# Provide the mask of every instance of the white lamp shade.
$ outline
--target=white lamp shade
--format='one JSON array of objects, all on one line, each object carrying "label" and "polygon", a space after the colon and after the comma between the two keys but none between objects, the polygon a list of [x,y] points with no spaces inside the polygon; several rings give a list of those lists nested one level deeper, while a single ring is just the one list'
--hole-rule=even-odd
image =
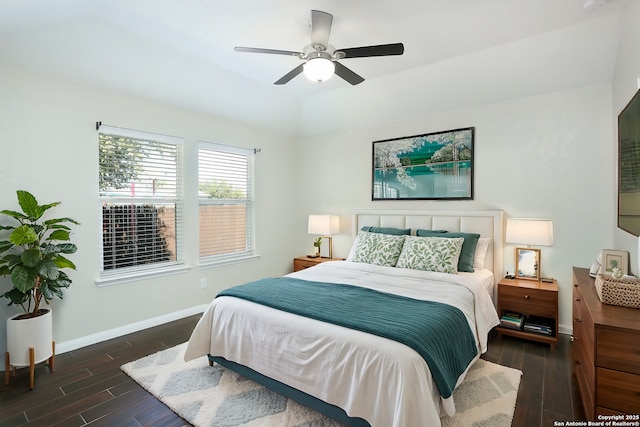
[{"label": "white lamp shade", "polygon": [[548,219],[518,218],[507,218],[506,237],[506,242],[509,243],[523,244],[537,246],[551,246],[553,243],[553,225],[552,220]]},{"label": "white lamp shade", "polygon": [[327,80],[332,77],[335,71],[335,64],[331,60],[321,57],[309,59],[303,66],[303,70],[304,74],[309,80],[320,83]]},{"label": "white lamp shade", "polygon": [[313,234],[318,235],[329,236],[337,234],[340,232],[339,216],[327,214],[328,215],[309,215],[308,222],[308,234]]}]

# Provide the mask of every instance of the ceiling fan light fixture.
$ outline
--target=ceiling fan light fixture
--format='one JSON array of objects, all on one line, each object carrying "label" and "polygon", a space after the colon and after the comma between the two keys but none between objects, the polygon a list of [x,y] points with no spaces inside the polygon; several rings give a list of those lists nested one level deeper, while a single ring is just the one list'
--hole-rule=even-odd
[{"label": "ceiling fan light fixture", "polygon": [[310,59],[304,64],[303,69],[304,74],[309,80],[320,83],[325,81],[332,77],[335,72],[335,64],[331,60],[324,57],[318,56]]}]

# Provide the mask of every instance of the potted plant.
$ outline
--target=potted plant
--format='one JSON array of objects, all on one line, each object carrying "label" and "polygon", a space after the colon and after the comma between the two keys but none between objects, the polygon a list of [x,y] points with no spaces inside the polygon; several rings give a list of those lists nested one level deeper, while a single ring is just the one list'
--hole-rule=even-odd
[{"label": "potted plant", "polygon": [[[79,224],[71,218],[42,219],[46,211],[61,203],[57,202],[41,205],[31,193],[18,189],[17,196],[22,212],[2,210],[0,214],[14,219],[18,223],[13,225],[0,225],[0,232],[5,240],[0,240],[0,276],[9,276],[12,288],[2,295],[9,300],[9,305],[20,305],[24,312],[7,319],[7,347],[6,366],[31,366],[53,357],[51,310],[41,307],[42,300],[47,304],[55,297],[63,298],[63,290],[71,285],[71,279],[63,270],[67,268],[75,269],[75,264],[63,255],[75,253],[77,249],[76,245],[69,242],[71,230],[69,224]],[[29,353],[29,347],[35,347],[35,355]]]},{"label": "potted plant", "polygon": [[322,242],[322,237],[319,237],[314,240],[313,246],[316,248],[314,257],[320,257],[321,246]]}]

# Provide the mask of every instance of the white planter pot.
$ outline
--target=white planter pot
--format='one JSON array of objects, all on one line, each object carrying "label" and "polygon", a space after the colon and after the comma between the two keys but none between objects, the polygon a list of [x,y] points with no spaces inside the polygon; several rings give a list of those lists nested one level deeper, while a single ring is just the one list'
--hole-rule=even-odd
[{"label": "white planter pot", "polygon": [[53,354],[53,348],[52,313],[51,309],[46,309],[47,314],[32,318],[16,320],[20,314],[8,318],[6,322],[7,326],[7,350],[10,356],[10,364],[15,367],[22,367],[30,365],[29,354],[29,347],[35,347],[35,364],[42,362],[50,358]]}]

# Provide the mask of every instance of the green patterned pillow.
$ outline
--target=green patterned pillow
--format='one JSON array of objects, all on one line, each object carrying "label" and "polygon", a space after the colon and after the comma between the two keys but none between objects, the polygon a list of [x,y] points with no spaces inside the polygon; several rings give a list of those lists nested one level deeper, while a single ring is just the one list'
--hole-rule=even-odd
[{"label": "green patterned pillow", "polygon": [[406,235],[393,235],[377,233],[373,233],[359,230],[357,238],[357,248],[353,258],[353,262],[357,262],[394,267],[402,250]]},{"label": "green patterned pillow", "polygon": [[432,271],[453,274],[457,273],[458,262],[464,238],[417,237],[413,236],[406,236],[405,243],[397,263],[397,268],[403,268]]},{"label": "green patterned pillow", "polygon": [[440,230],[426,230],[418,229],[416,232],[416,236],[428,237],[459,238],[460,237],[464,238],[457,268],[458,271],[467,272],[474,272],[474,261],[477,244],[481,234],[474,233],[450,232],[445,231],[444,233]]}]

